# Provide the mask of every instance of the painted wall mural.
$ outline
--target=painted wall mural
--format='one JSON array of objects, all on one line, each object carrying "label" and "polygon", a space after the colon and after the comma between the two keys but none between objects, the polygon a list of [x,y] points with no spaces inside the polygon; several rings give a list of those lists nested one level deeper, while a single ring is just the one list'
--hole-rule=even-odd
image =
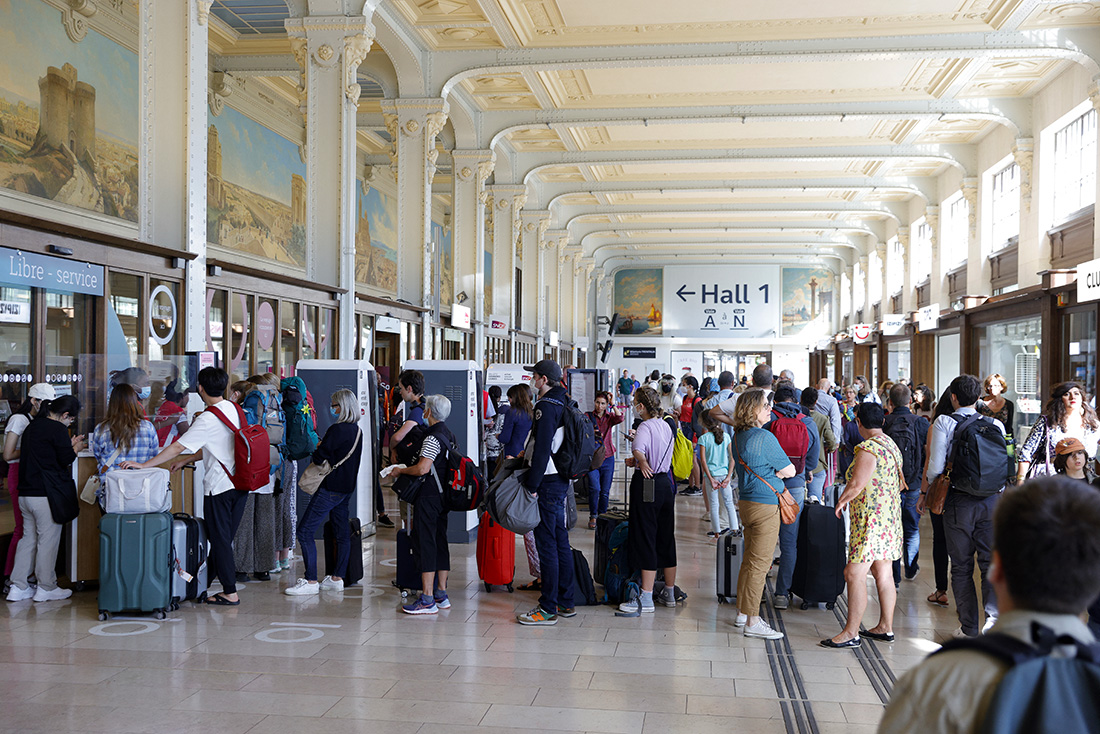
[{"label": "painted wall mural", "polygon": [[442,308],[450,309],[454,301],[454,257],[452,236],[449,228],[445,228],[440,224],[432,221],[432,236],[438,247],[440,268],[440,303]]},{"label": "painted wall mural", "polygon": [[490,248],[484,251],[484,308],[485,312],[484,316],[487,322],[493,314],[493,254]]},{"label": "painted wall mural", "polygon": [[806,335],[807,336],[824,335],[831,332],[832,326],[835,292],[835,275],[826,268],[783,267],[782,272],[782,336]]},{"label": "painted wall mural", "polygon": [[620,326],[617,333],[627,335],[662,335],[663,283],[663,269],[624,269],[616,272],[614,282],[614,311],[618,313],[620,318]]},{"label": "painted wall mural", "polygon": [[227,106],[219,116],[209,115],[208,140],[208,242],[230,249],[302,268],[306,265],[306,166],[301,162],[296,144]]},{"label": "painted wall mural", "polygon": [[396,199],[374,187],[366,187],[362,181],[358,181],[359,188],[358,203],[358,221],[356,233],[356,281],[377,288],[393,293],[397,293],[397,250],[398,242],[396,224]]},{"label": "painted wall mural", "polygon": [[139,63],[137,54],[91,29],[80,43],[71,42],[63,29],[58,10],[36,0],[0,0],[0,188],[6,189],[131,221],[138,222]]}]

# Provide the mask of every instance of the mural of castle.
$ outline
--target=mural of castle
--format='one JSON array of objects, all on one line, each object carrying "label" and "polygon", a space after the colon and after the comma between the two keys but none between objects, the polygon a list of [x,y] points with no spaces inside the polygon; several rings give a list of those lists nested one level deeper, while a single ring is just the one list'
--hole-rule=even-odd
[{"label": "mural of castle", "polygon": [[57,10],[37,0],[0,4],[0,188],[136,222],[138,218],[138,55],[91,29],[81,43],[70,42],[57,18]]},{"label": "mural of castle", "polygon": [[397,292],[397,264],[396,200],[375,187],[371,187],[359,181],[359,194],[357,198],[356,260],[355,281],[392,293]]},{"label": "mural of castle", "polygon": [[306,266],[306,194],[305,166],[301,163],[296,145],[226,105],[219,117],[212,117],[208,129],[208,241],[229,249],[301,268]]}]

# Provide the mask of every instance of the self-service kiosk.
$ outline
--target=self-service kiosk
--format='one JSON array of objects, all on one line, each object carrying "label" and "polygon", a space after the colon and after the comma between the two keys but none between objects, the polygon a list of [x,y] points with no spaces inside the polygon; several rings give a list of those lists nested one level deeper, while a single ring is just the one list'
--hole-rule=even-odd
[{"label": "self-service kiosk", "polygon": [[[483,373],[476,362],[461,360],[409,360],[403,366],[403,370],[416,370],[421,372],[425,379],[425,395],[441,394],[451,401],[451,412],[445,423],[455,436],[459,450],[466,456],[479,463],[484,472],[485,462],[482,453],[484,428],[483,423],[483,392],[485,388]],[[474,541],[477,535],[478,515],[477,510],[464,513],[450,512],[448,523],[448,542],[465,543]]]},{"label": "self-service kiosk", "polygon": [[586,368],[567,369],[566,378],[570,397],[578,403],[579,409],[583,412],[591,412],[594,408],[595,394],[600,391],[608,391],[611,383],[610,370],[606,369]]},{"label": "self-service kiosk", "polygon": [[[375,485],[379,480],[380,463],[381,419],[379,414],[377,373],[369,362],[362,360],[300,360],[296,366],[296,375],[302,379],[314,399],[317,421],[317,432],[319,439],[334,421],[329,409],[331,395],[340,389],[350,389],[356,396],[360,411],[359,426],[363,433],[363,453],[361,457],[357,484],[349,505],[350,516],[359,518],[365,536],[376,531]],[[300,494],[297,511],[300,519],[304,512],[309,497]]]}]

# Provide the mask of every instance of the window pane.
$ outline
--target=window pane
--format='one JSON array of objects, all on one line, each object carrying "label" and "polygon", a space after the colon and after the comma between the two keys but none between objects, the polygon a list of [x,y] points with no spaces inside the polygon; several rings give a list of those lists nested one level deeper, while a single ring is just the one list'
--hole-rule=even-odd
[{"label": "window pane", "polygon": [[250,350],[251,334],[251,316],[253,301],[252,296],[239,293],[235,293],[231,301],[231,328],[229,370],[231,381],[235,381],[245,379],[251,375]]},{"label": "window pane", "polygon": [[0,322],[0,382],[3,398],[0,402],[0,434],[6,427],[7,420],[25,401],[30,385],[42,378],[31,373],[31,289],[3,285],[0,289],[0,301],[6,304],[14,304],[7,309],[13,314],[10,320]]},{"label": "window pane", "polygon": [[88,368],[91,336],[88,332],[88,315],[92,300],[92,296],[64,292],[44,291],[46,306],[46,325],[44,337],[46,381],[53,385],[58,395],[71,394],[78,396],[84,404],[76,431],[82,433],[93,427],[98,417],[94,406],[84,393],[84,387],[90,387],[92,380],[85,386],[83,370]]},{"label": "window pane", "polygon": [[227,363],[227,357],[225,349],[226,292],[223,290],[207,289],[207,350],[218,352],[223,366]]},{"label": "window pane", "polygon": [[1042,347],[1040,317],[1022,319],[997,323],[975,328],[974,333],[979,348],[979,379],[983,380],[989,375],[997,373],[1004,377],[1008,387],[1004,397],[1016,404],[1014,421],[1016,426],[1007,426],[1019,440],[1026,438],[1027,433],[1038,417],[1044,398],[1040,393],[1039,379]]},{"label": "window pane", "polygon": [[298,355],[298,316],[299,308],[298,304],[284,301],[281,305],[280,320],[280,377],[294,376]]},{"label": "window pane", "polygon": [[1095,110],[1090,110],[1055,134],[1054,145],[1054,222],[1060,221],[1077,211],[1095,202],[1097,115]]},{"label": "window pane", "polygon": [[256,315],[256,369],[257,373],[273,372],[275,368],[274,363],[276,343],[276,325],[278,303],[271,299],[261,298],[258,303]]},{"label": "window pane", "polygon": [[334,359],[336,352],[336,343],[334,326],[335,314],[334,310],[323,307],[320,311],[320,331],[319,358],[324,359]]},{"label": "window pane", "polygon": [[1096,338],[1096,314],[1092,311],[1068,314],[1065,323],[1065,340],[1067,355],[1067,378],[1081,383],[1090,394],[1095,390],[1097,361]]},{"label": "window pane", "polygon": [[[108,319],[108,351],[111,358],[126,360],[126,365],[112,361],[110,368],[115,369],[138,365],[141,327],[141,320],[143,313],[141,302],[141,290],[142,284],[140,276],[116,272],[111,272],[109,276],[110,289]],[[114,337],[112,318],[116,321],[121,330],[122,342]]]},{"label": "window pane", "polygon": [[1018,165],[1013,163],[996,174],[992,180],[992,213],[991,235],[993,250],[998,250],[1007,244],[1009,239],[1019,234],[1020,182]]},{"label": "window pane", "polygon": [[318,307],[310,305],[303,305],[302,309],[301,332],[302,330],[301,359],[313,359],[317,358],[317,343],[316,339],[317,329],[317,315]]}]

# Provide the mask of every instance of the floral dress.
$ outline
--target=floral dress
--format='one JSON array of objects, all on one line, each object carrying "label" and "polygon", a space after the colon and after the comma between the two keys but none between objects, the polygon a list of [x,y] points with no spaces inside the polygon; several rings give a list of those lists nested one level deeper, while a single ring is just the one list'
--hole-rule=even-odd
[{"label": "floral dress", "polygon": [[[876,458],[876,465],[869,483],[850,503],[851,521],[849,553],[849,563],[859,563],[880,560],[896,560],[901,557],[903,536],[901,517],[901,474],[902,456],[895,443],[885,435],[878,435],[863,441],[855,449],[855,453],[868,452]],[[852,470],[849,466],[847,478],[850,482]]]}]

